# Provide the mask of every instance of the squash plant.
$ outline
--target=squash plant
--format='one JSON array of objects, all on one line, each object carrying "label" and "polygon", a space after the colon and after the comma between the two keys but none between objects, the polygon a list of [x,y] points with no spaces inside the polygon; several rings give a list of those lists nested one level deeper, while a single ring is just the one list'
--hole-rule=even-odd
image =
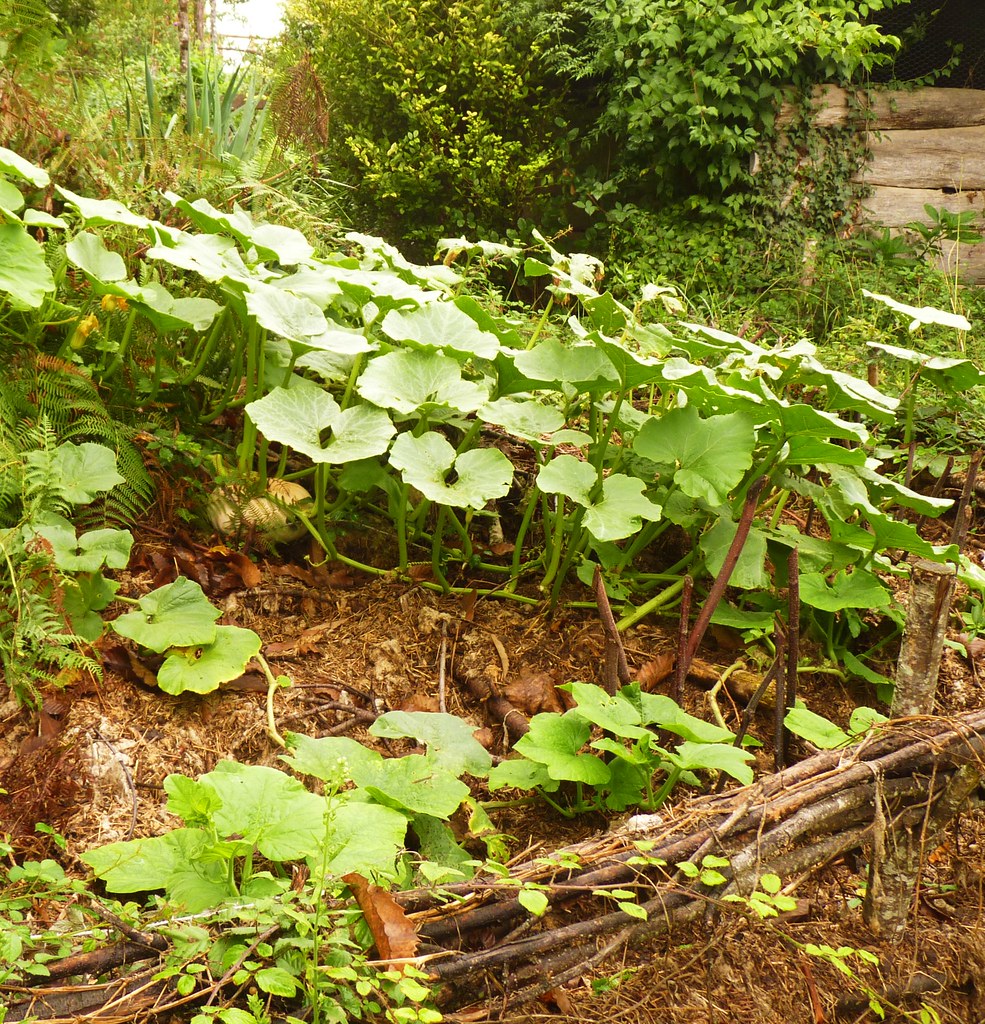
[{"label": "squash plant", "polygon": [[[72,214],[64,257],[85,276],[94,294],[125,300],[134,321],[156,333],[150,399],[202,385],[199,419],[207,424],[231,409],[245,412],[238,467],[245,478],[292,466],[314,498],[311,509],[296,512],[332,557],[351,562],[337,546],[336,521],[372,511],[390,518],[397,542],[397,571],[405,572],[417,552],[430,552],[435,586],[448,590],[447,569],[457,563],[503,577],[489,592],[532,602],[519,585],[528,580],[553,604],[573,571],[587,583],[599,563],[612,598],[625,603],[620,629],[675,605],[686,575],[716,574],[735,534],[738,514],[753,483],[762,480],[756,518],[730,582],[742,600],[719,607],[716,620],[763,635],[771,629],[790,548],[800,550],[800,596],[834,656],[861,630],[861,611],[891,608],[892,596],[876,572],[906,572],[891,552],[940,560],[957,558],[956,549],[931,545],[893,507],[938,516],[950,502],[917,493],[893,479],[869,450],[873,436],[895,424],[901,401],[823,362],[814,344],[802,339],[766,347],[702,324],[682,323],[672,331],[648,318],[648,300],[629,307],[598,287],[601,267],[591,256],[561,254],[538,234],[530,251],[450,239],[445,263],[418,266],[382,240],[351,232],[348,251],[320,255],[299,231],[168,194],[164,197],[188,223],[186,230],[138,216],[112,200],[93,200],[60,190]],[[476,258],[516,261],[525,279],[542,281],[550,301],[533,332],[472,295],[455,261]],[[512,463],[482,436],[486,425],[530,448],[535,466],[518,506],[509,562],[495,562],[485,554],[505,498],[516,504],[517,485]],[[7,264],[30,276],[38,303],[51,291],[41,250],[27,232],[28,211],[7,226],[18,247]],[[142,237],[146,259],[170,285],[137,282],[110,244],[124,230]],[[659,573],[642,571],[640,558],[673,526],[686,536],[685,556]],[[125,326],[121,338],[77,355],[109,379],[133,356]],[[792,498],[815,505],[827,536],[806,535],[783,515]],[[959,358],[941,375],[923,361],[923,378],[980,387],[985,373]]]},{"label": "squash plant", "polygon": [[[544,800],[568,817],[591,810],[620,811],[637,806],[646,811],[655,811],[681,780],[695,781],[695,771],[722,771],[744,784],[752,783],[751,753],[733,746],[734,733],[687,714],[670,697],[643,692],[637,683],[625,687],[612,696],[593,684],[573,683],[563,686],[575,700],[576,706],[562,714],[547,712],[536,715],[530,722],[530,731],[513,746],[519,757],[498,763],[489,774],[490,790],[508,787],[535,789]],[[656,743],[660,729],[682,739],[671,751]],[[603,734],[590,741],[593,726]],[[573,792],[563,796],[562,786],[565,782]],[[660,784],[653,786],[659,772]]]}]

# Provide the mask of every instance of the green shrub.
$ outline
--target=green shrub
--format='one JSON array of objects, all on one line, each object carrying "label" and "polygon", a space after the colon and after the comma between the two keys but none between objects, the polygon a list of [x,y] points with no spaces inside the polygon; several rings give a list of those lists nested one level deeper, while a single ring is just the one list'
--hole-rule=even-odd
[{"label": "green shrub", "polygon": [[868,15],[893,5],[897,0],[827,0],[822,4],[797,0],[734,0],[727,3],[693,0],[565,0],[548,15],[544,10],[553,0],[525,0],[543,32],[554,26],[560,33],[546,49],[546,60],[559,71],[595,83],[600,111],[594,131],[616,140],[615,179],[636,184],[642,194],[666,196],[702,192],[711,199],[747,178],[748,158],[771,132],[778,105],[788,87],[846,80],[884,60],[899,41],[866,22]]},{"label": "green shrub", "polygon": [[560,197],[565,176],[564,139],[554,121],[562,111],[563,86],[547,74],[530,26],[521,25],[495,0],[292,0],[288,7],[288,38],[293,46],[309,48],[331,104],[329,151],[331,170],[352,185],[353,220],[364,228],[413,244],[429,255],[438,236],[452,234],[501,236],[520,219],[533,216],[544,224]]}]

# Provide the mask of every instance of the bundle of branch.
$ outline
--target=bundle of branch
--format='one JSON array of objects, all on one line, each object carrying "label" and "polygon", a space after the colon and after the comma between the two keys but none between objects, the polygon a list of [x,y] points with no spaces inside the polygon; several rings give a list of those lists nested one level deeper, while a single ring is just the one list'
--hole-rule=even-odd
[{"label": "bundle of branch", "polygon": [[[651,828],[634,818],[622,828],[511,867],[510,880],[481,879],[442,890],[455,898],[451,902],[432,890],[416,890],[398,896],[417,927],[433,980],[443,985],[443,1009],[461,1008],[478,1000],[493,1000],[504,1009],[519,1006],[591,969],[628,943],[668,931],[674,924],[695,920],[729,893],[748,895],[764,872],[799,880],[847,851],[875,841],[877,828],[907,833],[918,843],[927,842],[968,803],[968,774],[978,783],[985,770],[985,710],[954,718],[909,718],[890,722],[851,748],[821,752],[753,785],[695,799],[677,808],[671,821],[652,817]],[[713,888],[691,879],[678,867],[683,861],[697,865],[710,853],[729,860],[721,870],[727,881]],[[532,916],[521,903],[519,885],[547,886],[551,908],[541,917]],[[611,889],[632,890],[647,919],[612,908]]]}]

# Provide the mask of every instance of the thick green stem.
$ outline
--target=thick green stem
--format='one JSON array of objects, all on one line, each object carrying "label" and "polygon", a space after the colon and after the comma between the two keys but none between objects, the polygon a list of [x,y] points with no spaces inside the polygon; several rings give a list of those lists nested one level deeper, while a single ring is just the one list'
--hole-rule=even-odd
[{"label": "thick green stem", "polygon": [[677,783],[682,773],[681,769],[675,767],[668,773],[667,777],[654,797],[650,810],[655,810],[660,807]]},{"label": "thick green stem", "polygon": [[548,303],[536,327],[527,343],[526,348],[528,350],[532,349],[544,327],[552,310],[554,302],[554,297],[552,293],[549,299]]},{"label": "thick green stem", "polygon": [[356,383],[361,372],[365,361],[365,355],[361,353],[356,356],[347,381],[345,391],[339,406],[344,410],[348,408],[353,396]]},{"label": "thick green stem", "polygon": [[[541,585],[545,591],[554,579],[559,567],[564,543],[565,524],[564,497],[558,494],[557,499],[557,508],[552,517],[553,521],[551,533],[549,561]],[[572,531],[573,535],[580,522],[583,509],[579,507],[572,518]]]},{"label": "thick green stem", "polygon": [[[243,348],[242,344],[236,344],[233,356],[233,362],[222,394],[212,411],[199,417],[199,423],[208,424],[216,420],[226,412],[234,400],[242,379],[243,355]],[[232,332],[234,336],[236,332]]]},{"label": "thick green stem", "polygon": [[188,386],[201,374],[205,366],[215,350],[229,314],[228,307],[224,307],[217,316],[210,331],[203,343],[200,344],[193,360],[193,365],[179,381],[180,386]]},{"label": "thick green stem", "polygon": [[565,555],[551,589],[550,606],[552,610],[556,607],[559,598],[560,590],[576,558],[587,546],[589,539],[587,532],[581,530],[581,521],[585,511],[584,507],[579,507],[572,521],[571,537],[568,543]]},{"label": "thick green stem", "polygon": [[328,464],[320,463],[315,466],[314,486],[315,494],[314,520],[318,533],[323,536],[327,535],[325,509],[328,480]]},{"label": "thick green stem", "polygon": [[508,586],[509,590],[515,589],[520,577],[520,568],[524,541],[532,521],[533,515],[538,503],[536,488],[529,495],[526,508],[515,538],[513,556],[511,563],[511,580]]},{"label": "thick green stem", "polygon": [[137,314],[137,310],[131,307],[120,343],[114,358],[110,364],[101,375],[102,379],[109,378],[119,370],[126,356],[132,337]]},{"label": "thick green stem", "polygon": [[447,594],[451,588],[445,576],[441,564],[441,557],[443,552],[442,541],[448,510],[447,506],[439,506],[437,520],[432,539],[432,570],[435,579],[442,588],[442,592]]},{"label": "thick green stem", "polygon": [[277,729],[274,714],[274,695],[277,689],[290,685],[290,681],[286,676],[274,677],[269,665],[264,657],[258,653],[255,657],[263,671],[268,683],[266,706],[268,735],[275,744],[282,748],[286,748],[286,742]]},{"label": "thick green stem", "polygon": [[648,615],[657,611],[673,602],[682,591],[684,587],[684,578],[682,577],[618,621],[616,625],[617,630],[621,632],[634,626]]},{"label": "thick green stem", "polygon": [[[617,571],[621,571],[634,560],[636,556],[666,531],[672,524],[670,520],[665,519],[648,522],[625,548],[622,555],[614,567]],[[674,570],[670,569],[666,572],[672,575]]]},{"label": "thick green stem", "polygon": [[399,494],[393,504],[393,517],[397,532],[398,552],[398,566],[400,572],[405,573],[408,567],[407,509],[409,498],[409,485],[401,484]]}]

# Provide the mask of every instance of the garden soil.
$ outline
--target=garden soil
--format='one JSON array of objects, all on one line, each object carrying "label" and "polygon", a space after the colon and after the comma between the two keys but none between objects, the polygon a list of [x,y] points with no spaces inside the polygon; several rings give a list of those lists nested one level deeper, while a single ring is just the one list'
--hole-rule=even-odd
[{"label": "garden soil", "polygon": [[[340,565],[314,566],[304,546],[253,558],[165,530],[145,530],[120,592],[135,597],[173,578],[178,569],[196,579],[223,610],[223,622],[251,628],[261,636],[270,666],[293,681],[273,697],[276,727],[315,736],[348,735],[390,754],[407,752],[370,737],[367,728],[378,714],[391,709],[446,710],[471,721],[494,756],[507,753],[504,722],[488,720],[470,685],[465,665],[481,666],[523,715],[565,707],[566,695],[555,687],[569,681],[604,682],[604,634],[594,608],[562,606],[554,615],[501,598],[447,597],[427,588],[426,570],[416,582],[357,573]],[[985,1022],[985,811],[964,814],[939,848],[924,850],[920,882],[906,935],[898,945],[878,941],[863,924],[860,905],[866,870],[862,854],[844,857],[796,881],[797,910],[762,923],[737,912],[715,913],[642,945],[622,949],[595,971],[555,990],[535,1005],[505,1015],[511,1021],[798,1024],[877,1020],[868,1003],[874,994],[889,1020]],[[10,699],[0,709],[0,831],[12,831],[19,856],[56,856],[71,873],[85,874],[78,854],[100,844],[160,833],[176,825],[165,809],[164,778],[174,772],[196,777],[224,758],[279,767],[279,749],[268,734],[265,679],[256,671],[210,695],[170,697],[153,687],[153,671],[122,646],[106,645],[104,678],[69,678],[45,691],[40,711],[22,710]],[[698,674],[688,679],[682,699],[688,711],[709,719],[715,709],[734,730],[743,709],[742,687],[722,687],[712,699],[713,680],[738,659],[753,677],[759,669],[734,635],[720,631],[704,640]],[[526,804],[493,813],[516,853],[547,852],[615,826],[624,818],[566,820],[545,805]],[[649,619],[623,637],[630,670],[655,692],[671,693],[676,623]],[[981,707],[985,701],[984,667],[948,648],[942,666],[938,708],[943,715]],[[844,725],[853,708],[873,696],[826,673],[805,673],[799,687],[809,707]],[[869,950],[878,965],[848,955],[849,973],[801,950],[804,944]],[[765,742],[757,754],[757,772],[772,772],[772,716],[767,700],[753,720],[752,731]],[[474,1021],[497,1016],[497,1006],[486,1003],[449,1018]],[[62,853],[33,825],[45,821],[68,841]],[[686,787],[678,787],[664,813],[690,797]],[[567,597],[582,602],[588,591],[580,589]]]}]

